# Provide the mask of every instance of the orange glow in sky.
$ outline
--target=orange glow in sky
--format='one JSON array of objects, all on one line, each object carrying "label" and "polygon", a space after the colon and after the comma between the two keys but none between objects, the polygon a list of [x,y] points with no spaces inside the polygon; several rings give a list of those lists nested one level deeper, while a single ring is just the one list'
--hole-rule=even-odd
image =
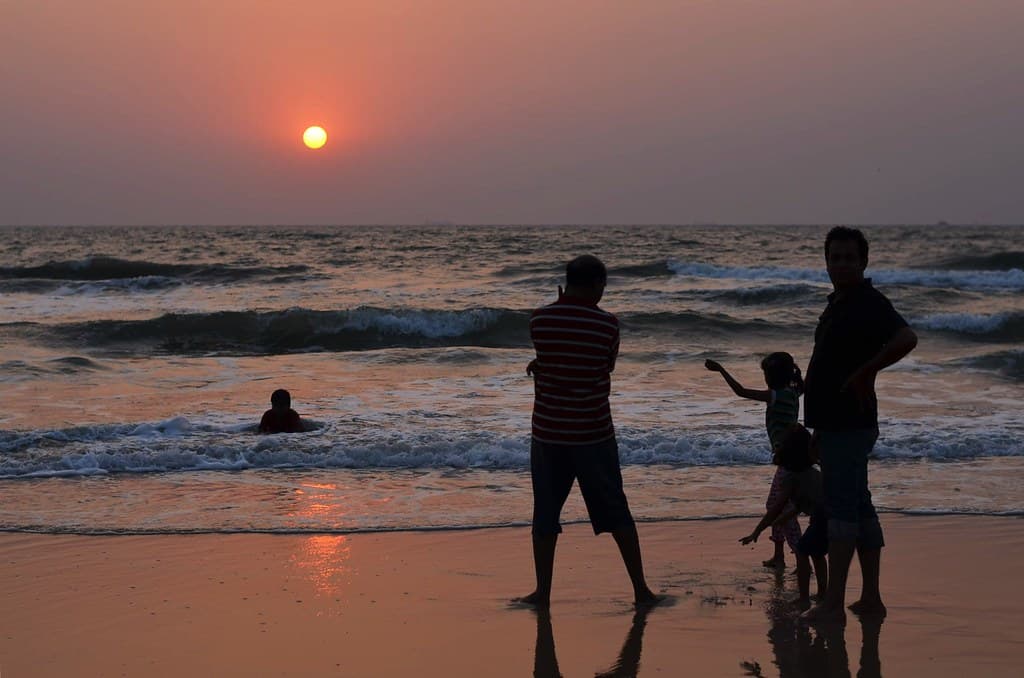
[{"label": "orange glow in sky", "polygon": [[[1018,142],[1022,84],[1024,3],[1012,0],[865,0],[855,3],[785,0],[769,3],[651,0],[640,3],[582,0],[482,3],[477,0],[381,0],[377,2],[202,0],[150,3],[98,0],[91,2],[0,2],[0,224],[239,224],[416,224],[428,219],[464,223],[857,223],[1021,223],[1024,152]],[[295,136],[313,123],[329,131],[331,148],[313,161]]]}]

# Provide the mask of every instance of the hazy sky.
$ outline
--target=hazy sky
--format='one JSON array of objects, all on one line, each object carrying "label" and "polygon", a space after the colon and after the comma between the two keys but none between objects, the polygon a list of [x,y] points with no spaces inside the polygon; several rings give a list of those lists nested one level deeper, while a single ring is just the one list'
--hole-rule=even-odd
[{"label": "hazy sky", "polygon": [[[0,0],[0,224],[207,224],[500,223],[837,223],[1024,222],[1024,0],[746,0],[363,0],[262,1],[258,0]],[[311,123],[325,126],[330,140],[319,152],[303,148],[300,132]]]}]

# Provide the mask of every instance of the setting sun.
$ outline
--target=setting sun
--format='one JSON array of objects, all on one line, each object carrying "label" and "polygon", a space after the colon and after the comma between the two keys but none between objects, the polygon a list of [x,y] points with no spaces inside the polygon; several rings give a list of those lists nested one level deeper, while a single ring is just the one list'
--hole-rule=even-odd
[{"label": "setting sun", "polygon": [[325,145],[327,138],[327,133],[321,126],[309,126],[303,133],[303,141],[306,146],[311,149],[318,149]]}]

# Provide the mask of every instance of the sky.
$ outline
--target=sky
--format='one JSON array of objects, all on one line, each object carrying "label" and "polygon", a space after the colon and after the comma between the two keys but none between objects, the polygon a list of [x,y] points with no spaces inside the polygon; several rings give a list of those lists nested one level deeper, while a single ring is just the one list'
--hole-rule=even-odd
[{"label": "sky", "polygon": [[[415,224],[852,223],[1024,223],[1024,3],[1019,0],[771,0],[493,0],[302,0],[0,0],[0,224]],[[315,123],[327,128],[328,144],[315,152],[301,145],[302,129]]]}]

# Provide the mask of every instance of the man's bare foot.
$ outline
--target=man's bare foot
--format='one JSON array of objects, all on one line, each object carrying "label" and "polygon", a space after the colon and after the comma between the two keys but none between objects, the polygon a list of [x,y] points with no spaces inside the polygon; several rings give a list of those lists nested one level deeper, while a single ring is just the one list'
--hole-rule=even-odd
[{"label": "man's bare foot", "polygon": [[529,607],[538,610],[547,610],[550,606],[550,598],[542,596],[535,591],[528,595],[511,599],[510,604],[518,606]]},{"label": "man's bare foot", "polygon": [[833,606],[823,603],[819,603],[804,612],[800,616],[800,620],[807,623],[822,624],[844,624],[846,620],[846,616],[845,611],[841,605]]},{"label": "man's bare foot", "polygon": [[639,592],[635,596],[634,605],[638,610],[643,609],[650,609],[667,600],[668,596],[656,594],[649,589]]},{"label": "man's bare foot", "polygon": [[790,601],[791,605],[800,610],[806,610],[810,608],[811,604],[810,598],[805,598],[799,597]]},{"label": "man's bare foot", "polygon": [[773,557],[773,558],[763,561],[762,560],[762,565],[767,568],[785,568],[785,562],[784,558],[777,558]]},{"label": "man's bare foot", "polygon": [[884,617],[887,613],[887,609],[880,599],[874,600],[866,600],[860,599],[847,607],[850,611],[859,616]]}]

